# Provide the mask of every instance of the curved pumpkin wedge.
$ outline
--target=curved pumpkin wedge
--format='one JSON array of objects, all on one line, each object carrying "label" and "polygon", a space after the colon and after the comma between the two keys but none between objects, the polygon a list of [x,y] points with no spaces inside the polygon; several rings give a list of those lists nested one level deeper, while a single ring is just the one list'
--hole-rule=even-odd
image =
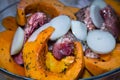
[{"label": "curved pumpkin wedge", "polygon": [[2,25],[8,30],[14,30],[15,31],[18,27],[17,23],[16,18],[12,16],[9,16],[5,18],[2,20]]},{"label": "curved pumpkin wedge", "polygon": [[57,16],[63,14],[67,15],[73,19],[77,19],[76,18],[74,14],[75,13],[80,9],[78,8],[68,7],[63,4],[57,0],[22,0],[18,3],[17,8],[17,21],[19,25],[24,26],[26,23],[26,15],[30,13],[34,13],[35,12],[40,11],[45,13],[51,17],[52,17],[52,18]]},{"label": "curved pumpkin wedge", "polygon": [[84,67],[84,61],[83,57],[82,44],[81,46],[80,42],[74,42],[75,46],[75,62],[70,65],[68,69],[67,69],[63,72],[59,73],[53,72],[48,69],[47,68],[45,63],[46,59],[46,57],[45,57],[48,52],[47,45],[46,46],[47,41],[49,38],[53,31],[54,30],[50,27],[46,29],[39,34],[37,38],[34,42],[27,42],[24,47],[23,50],[23,57],[25,64],[25,68],[26,76],[34,79],[43,80],[54,80],[52,79],[57,80],[74,80],[78,78],[82,71]]},{"label": "curved pumpkin wedge", "polygon": [[10,72],[21,76],[25,76],[25,72],[24,68],[16,63],[15,62],[11,56],[10,53],[10,49],[12,41],[12,39],[14,35],[15,31],[11,31],[7,30],[3,32],[0,32],[0,68],[2,68]]},{"label": "curved pumpkin wedge", "polygon": [[84,56],[85,62],[85,66],[88,70],[90,72],[94,75],[98,75],[112,70],[118,68],[120,68],[120,46],[119,42],[116,46],[116,48],[110,53],[105,55],[101,55],[99,59],[93,59],[85,57]]}]

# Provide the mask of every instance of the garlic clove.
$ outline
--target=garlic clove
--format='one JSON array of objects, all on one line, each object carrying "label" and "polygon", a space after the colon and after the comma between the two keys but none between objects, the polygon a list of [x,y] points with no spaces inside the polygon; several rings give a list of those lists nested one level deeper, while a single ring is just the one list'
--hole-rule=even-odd
[{"label": "garlic clove", "polygon": [[24,30],[20,27],[18,27],[16,31],[12,42],[11,49],[11,55],[15,55],[15,54],[19,53],[23,46],[24,38]]},{"label": "garlic clove", "polygon": [[87,36],[87,28],[85,24],[79,21],[76,21],[72,20],[71,24],[71,28],[72,32],[75,36],[76,38],[82,41],[85,41]]},{"label": "garlic clove", "polygon": [[59,15],[61,16],[58,16],[54,18],[50,21],[51,25],[51,26],[55,28],[55,30],[51,36],[50,38],[51,40],[55,40],[59,38],[68,32],[70,28],[71,24],[71,20],[68,16],[64,15]]},{"label": "garlic clove", "polygon": [[102,25],[104,21],[101,15],[100,14],[100,7],[95,5],[91,5],[90,8],[90,16],[92,20],[94,25],[98,28],[102,27]]}]

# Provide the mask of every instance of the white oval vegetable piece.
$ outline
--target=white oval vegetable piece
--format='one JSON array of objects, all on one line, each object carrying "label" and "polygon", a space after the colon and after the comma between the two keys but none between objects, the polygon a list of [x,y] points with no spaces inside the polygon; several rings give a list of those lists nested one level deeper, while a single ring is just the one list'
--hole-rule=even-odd
[{"label": "white oval vegetable piece", "polygon": [[40,32],[45,29],[49,27],[50,26],[54,27],[55,29],[55,30],[51,36],[50,38],[51,40],[55,40],[67,33],[70,28],[71,22],[70,18],[69,17],[64,15],[60,15],[60,16],[53,18],[50,22],[45,24],[39,28],[34,32],[33,33],[30,37],[29,36],[28,43],[30,41],[34,41],[37,37]]},{"label": "white oval vegetable piece", "polygon": [[34,32],[33,33],[30,37],[29,36],[28,42],[36,40],[37,37],[39,33],[43,30],[47,28],[52,24],[49,23],[47,23],[45,24],[39,28]]},{"label": "white oval vegetable piece", "polygon": [[94,0],[92,3],[92,5],[96,5],[100,7],[100,9],[102,9],[106,7],[108,5],[103,1],[105,0]]},{"label": "white oval vegetable piece", "polygon": [[92,20],[94,25],[98,28],[100,28],[102,25],[104,21],[103,20],[103,19],[100,14],[100,10],[99,6],[93,5],[91,5],[90,8],[90,16]]},{"label": "white oval vegetable piece", "polygon": [[75,36],[76,38],[82,41],[85,41],[87,36],[87,28],[85,24],[79,21],[76,21],[72,20],[71,24],[71,28],[72,32]]},{"label": "white oval vegetable piece", "polygon": [[91,31],[88,33],[87,40],[88,47],[92,49],[91,50],[97,53],[102,54],[106,54],[112,51],[115,47],[116,43],[115,38],[112,36],[113,35],[108,32],[100,30],[94,30],[92,31]]},{"label": "white oval vegetable piece", "polygon": [[12,42],[11,49],[11,55],[15,55],[15,54],[19,53],[19,52],[22,48],[24,40],[24,30],[20,27],[18,27],[16,31]]},{"label": "white oval vegetable piece", "polygon": [[65,34],[67,33],[70,28],[71,24],[71,20],[68,16],[64,15],[59,15],[61,16],[56,17],[50,21],[51,25],[51,26],[55,28],[55,30],[51,36],[50,38],[51,40],[55,40],[59,38]]}]

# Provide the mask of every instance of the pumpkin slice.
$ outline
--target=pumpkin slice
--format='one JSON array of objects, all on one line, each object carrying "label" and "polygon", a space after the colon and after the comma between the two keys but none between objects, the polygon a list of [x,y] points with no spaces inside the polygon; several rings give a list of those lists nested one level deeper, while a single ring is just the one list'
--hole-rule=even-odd
[{"label": "pumpkin slice", "polygon": [[5,18],[2,20],[2,25],[8,30],[12,30],[16,31],[16,30],[18,27],[17,23],[16,18],[12,16],[9,16]]},{"label": "pumpkin slice", "polygon": [[14,35],[15,31],[11,31],[7,30],[3,32],[0,32],[0,68],[6,69],[7,70],[12,73],[23,76],[25,76],[25,73],[24,68],[16,63],[15,62],[11,56],[10,53],[10,49],[12,41],[12,39]]},{"label": "pumpkin slice", "polygon": [[64,14],[69,16],[73,19],[77,19],[76,18],[74,14],[80,9],[78,8],[68,7],[63,4],[57,0],[22,0],[18,3],[17,8],[17,21],[19,25],[24,26],[26,23],[26,15],[30,13],[34,13],[35,12],[40,11],[45,13],[52,18],[57,16],[61,14]]},{"label": "pumpkin slice", "polygon": [[100,55],[100,58],[99,59],[95,59],[84,57],[85,61],[85,66],[88,70],[90,72],[94,75],[98,75],[112,70],[120,67],[120,45],[119,42],[116,46],[116,47],[112,52],[108,54]]},{"label": "pumpkin slice", "polygon": [[75,62],[70,65],[68,69],[67,69],[63,72],[53,72],[48,69],[46,65],[46,59],[47,61],[46,57],[45,57],[48,52],[47,44],[46,46],[47,41],[52,33],[54,29],[51,27],[50,27],[46,29],[39,34],[37,38],[34,42],[26,42],[26,43],[23,49],[23,57],[25,64],[25,68],[26,76],[34,79],[43,80],[54,80],[52,79],[57,80],[74,80],[78,78],[84,67],[84,61],[83,57],[82,44],[81,46],[80,42],[74,42],[75,46],[75,53],[74,51],[75,57]]}]

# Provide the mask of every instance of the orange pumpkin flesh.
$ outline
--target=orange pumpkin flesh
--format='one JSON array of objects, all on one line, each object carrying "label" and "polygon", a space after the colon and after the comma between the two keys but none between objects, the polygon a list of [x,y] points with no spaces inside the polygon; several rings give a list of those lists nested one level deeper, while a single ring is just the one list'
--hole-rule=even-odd
[{"label": "orange pumpkin flesh", "polygon": [[10,46],[11,48],[12,39],[14,35],[14,32],[16,31],[11,31],[7,30],[3,32],[0,32],[0,68],[6,69],[7,70],[12,73],[23,76],[25,76],[25,72],[23,67],[17,64],[12,58],[10,54]]},{"label": "orange pumpkin flesh", "polygon": [[49,80],[74,80],[78,78],[80,73],[81,73],[84,67],[84,62],[83,58],[82,45],[78,42],[74,42],[75,46],[75,62],[69,66],[69,67],[65,72],[59,73],[52,72],[48,70],[45,64],[45,56],[47,53],[48,52],[46,42],[47,44],[47,41],[52,33],[54,29],[51,27],[48,28],[40,33],[37,38],[34,42],[27,42],[24,47],[23,52],[23,57],[25,64],[25,68],[26,76],[34,79]]},{"label": "orange pumpkin flesh", "polygon": [[81,77],[82,79],[87,78],[93,77],[92,76],[92,74],[86,69],[84,69]]},{"label": "orange pumpkin flesh", "polygon": [[26,23],[26,14],[33,13],[39,11],[43,12],[50,16],[52,18],[57,16],[63,14],[67,15],[71,17],[71,19],[76,19],[75,15],[74,15],[79,9],[78,8],[68,7],[64,5],[60,2],[57,0],[21,0],[18,5],[17,8],[17,21],[19,25],[24,26]]},{"label": "orange pumpkin flesh", "polygon": [[2,25],[8,30],[14,30],[15,31],[18,27],[17,22],[15,17],[9,16],[5,18],[2,20]]},{"label": "orange pumpkin flesh", "polygon": [[88,70],[90,72],[94,75],[98,75],[112,70],[118,68],[120,68],[120,46],[119,42],[116,46],[116,48],[110,53],[106,55],[101,55],[99,59],[93,59],[85,57],[84,56],[85,62],[85,66]]}]

